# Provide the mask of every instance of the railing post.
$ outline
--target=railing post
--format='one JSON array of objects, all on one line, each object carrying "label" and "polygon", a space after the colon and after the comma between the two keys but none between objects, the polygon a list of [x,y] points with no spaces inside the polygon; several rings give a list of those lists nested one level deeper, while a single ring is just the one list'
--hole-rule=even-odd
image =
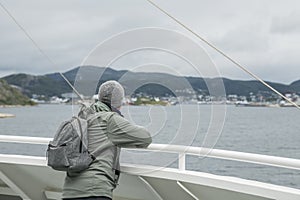
[{"label": "railing post", "polygon": [[179,153],[178,156],[179,156],[178,159],[178,166],[180,171],[184,171],[186,168],[186,163],[185,159],[186,157],[185,153]]}]

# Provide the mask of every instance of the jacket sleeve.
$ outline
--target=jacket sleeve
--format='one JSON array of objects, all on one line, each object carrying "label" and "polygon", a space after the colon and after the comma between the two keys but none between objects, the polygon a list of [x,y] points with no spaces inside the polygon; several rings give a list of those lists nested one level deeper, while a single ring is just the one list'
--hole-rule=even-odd
[{"label": "jacket sleeve", "polygon": [[144,128],[140,126],[134,125],[124,118],[116,114],[113,114],[108,121],[107,126],[108,136],[114,145],[121,147],[134,148],[144,148],[148,147],[152,140],[150,133]]}]

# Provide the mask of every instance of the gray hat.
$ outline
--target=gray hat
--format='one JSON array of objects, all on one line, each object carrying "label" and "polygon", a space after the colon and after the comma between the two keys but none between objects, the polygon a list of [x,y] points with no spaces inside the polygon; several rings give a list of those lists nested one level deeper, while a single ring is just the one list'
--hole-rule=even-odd
[{"label": "gray hat", "polygon": [[120,83],[116,81],[112,80],[108,81],[107,81],[102,84],[101,85],[99,89],[98,97],[101,102],[109,104],[114,107],[117,108],[121,106],[123,101],[124,95],[124,89]]}]

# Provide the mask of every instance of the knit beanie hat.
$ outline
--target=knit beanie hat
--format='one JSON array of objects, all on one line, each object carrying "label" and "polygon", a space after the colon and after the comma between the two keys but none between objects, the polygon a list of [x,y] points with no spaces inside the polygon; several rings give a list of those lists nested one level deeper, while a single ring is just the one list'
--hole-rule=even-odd
[{"label": "knit beanie hat", "polygon": [[99,89],[98,97],[101,102],[108,104],[116,108],[119,108],[122,104],[124,96],[124,89],[120,83],[116,81],[112,80],[108,81],[107,81],[102,84],[101,85]]}]

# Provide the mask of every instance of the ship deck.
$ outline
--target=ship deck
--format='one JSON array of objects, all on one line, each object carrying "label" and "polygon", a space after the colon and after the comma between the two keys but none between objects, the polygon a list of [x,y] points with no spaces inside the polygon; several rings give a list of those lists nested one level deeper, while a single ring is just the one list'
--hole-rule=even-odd
[{"label": "ship deck", "polygon": [[[262,155],[203,148],[172,145],[152,144],[147,151],[160,151],[174,153],[178,154],[178,168],[166,168],[144,165],[123,164],[121,168],[122,173],[118,187],[114,192],[114,200],[134,200],[138,199],[151,200],[180,199],[191,200],[195,199],[212,200],[269,200],[273,199],[286,200],[300,200],[300,190],[292,188],[233,177],[216,175],[200,172],[185,170],[185,156],[204,154],[209,157],[274,166],[291,169],[300,170],[300,160],[294,159]],[[53,170],[47,166],[45,157],[0,154],[0,199],[12,200],[17,199],[47,200],[54,199],[60,199],[65,173]],[[47,144],[50,138],[37,138],[13,136],[0,136],[0,141],[41,144]]]}]

